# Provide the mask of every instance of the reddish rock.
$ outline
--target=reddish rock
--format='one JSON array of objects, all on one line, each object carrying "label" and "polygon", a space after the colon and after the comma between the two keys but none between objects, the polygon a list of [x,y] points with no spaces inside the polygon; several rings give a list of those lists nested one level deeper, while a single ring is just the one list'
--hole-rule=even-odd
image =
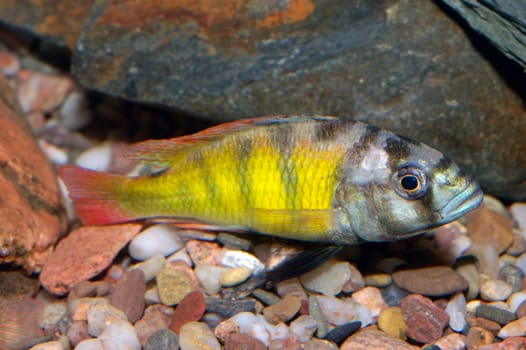
[{"label": "reddish rock", "polygon": [[75,346],[83,340],[91,338],[91,337],[88,332],[88,329],[87,322],[84,320],[80,321],[75,321],[71,323],[67,331],[67,336],[72,345]]},{"label": "reddish rock", "polygon": [[511,220],[503,216],[497,212],[489,209],[484,205],[476,210],[471,212],[466,215],[467,221],[467,227],[470,237],[475,241],[493,246],[499,254],[505,251],[512,244],[513,240],[512,225]]},{"label": "reddish rock", "polygon": [[486,330],[490,331],[493,335],[497,334],[501,328],[501,326],[496,322],[487,319],[482,317],[476,317],[470,314],[468,314],[466,318],[467,323],[471,327],[479,327]]},{"label": "reddish rock", "polygon": [[[0,263],[14,263],[23,265],[26,269],[31,272],[40,270],[43,264],[50,254],[54,243],[65,230],[67,225],[67,220],[61,204],[61,197],[58,187],[56,177],[51,166],[40,150],[27,126],[23,121],[11,108],[6,105],[0,95],[0,221],[2,225],[0,232]],[[0,83],[5,81],[0,75]]]},{"label": "reddish rock", "polygon": [[448,295],[463,291],[468,288],[468,282],[454,270],[447,266],[434,266],[422,268],[400,270],[391,274],[396,285],[413,293],[422,294],[428,296],[437,296]]},{"label": "reddish rock", "polygon": [[167,328],[173,315],[173,308],[160,304],[156,304],[158,305],[153,305],[147,308],[144,315],[141,319],[136,322],[134,326],[141,345],[144,345],[148,338],[153,334],[159,330]]},{"label": "reddish rock", "polygon": [[380,331],[375,327],[369,327],[359,331],[348,338],[344,341],[339,350],[367,350],[371,349],[386,350],[417,350],[419,348],[399,339],[390,336],[386,333]]},{"label": "reddish rock", "polygon": [[178,334],[182,326],[187,323],[193,321],[198,321],[203,315],[205,311],[206,306],[204,297],[202,292],[198,291],[194,291],[187,294],[176,307],[174,313],[172,320],[169,326],[171,330]]},{"label": "reddish rock", "polygon": [[267,321],[272,324],[277,324],[281,322],[285,322],[289,320],[297,314],[301,307],[301,298],[294,296],[287,296],[278,302],[270,306],[265,307],[263,311],[264,316]]},{"label": "reddish rock", "polygon": [[444,330],[448,323],[449,318],[445,311],[433,303],[429,298],[416,294],[405,296],[400,302],[400,306],[404,320],[407,325],[406,335],[411,339],[419,343],[431,343],[441,338]]},{"label": "reddish rock", "polygon": [[262,342],[257,339],[245,334],[238,333],[234,333],[227,336],[225,343],[225,350],[266,350],[267,348]]},{"label": "reddish rock", "polygon": [[272,341],[269,345],[268,350],[302,350],[302,346],[301,342],[295,337],[293,336],[289,336],[284,338],[272,340]]},{"label": "reddish rock", "polygon": [[494,338],[494,334],[488,330],[480,327],[474,326],[469,329],[466,339],[466,344],[469,349],[477,349],[483,345],[487,345],[492,343]]},{"label": "reddish rock", "polygon": [[18,71],[20,67],[20,63],[15,55],[9,52],[5,51],[0,51],[0,70],[4,75],[9,76],[15,75]]},{"label": "reddish rock", "polygon": [[217,265],[219,264],[219,260],[218,256],[222,249],[217,242],[207,242],[195,240],[191,240],[186,243],[186,248],[194,264],[202,264]]},{"label": "reddish rock", "polygon": [[477,350],[524,350],[526,347],[526,337],[511,337],[513,338],[508,338],[498,343],[494,343],[477,348]]},{"label": "reddish rock", "polygon": [[361,304],[367,307],[371,312],[373,318],[378,317],[382,311],[388,307],[381,294],[380,289],[375,287],[369,286],[353,293],[352,298]]},{"label": "reddish rock", "polygon": [[146,291],[145,277],[143,271],[139,269],[128,270],[121,279],[119,279],[110,295],[109,299],[111,304],[125,313],[129,321],[133,324],[142,316],[145,305],[145,300],[144,296]]},{"label": "reddish rock", "polygon": [[56,250],[46,263],[40,275],[40,282],[50,293],[60,295],[64,294],[79,282],[87,280],[95,276],[109,266],[116,255],[141,229],[141,225],[137,224],[125,224],[123,225],[101,226],[93,227],[85,226],[73,231],[57,245]]},{"label": "reddish rock", "polygon": [[21,108],[24,113],[39,111],[44,112],[49,112],[58,107],[65,98],[67,93],[72,90],[74,85],[72,79],[66,76],[53,75],[34,71],[24,70],[18,71],[18,98]]}]

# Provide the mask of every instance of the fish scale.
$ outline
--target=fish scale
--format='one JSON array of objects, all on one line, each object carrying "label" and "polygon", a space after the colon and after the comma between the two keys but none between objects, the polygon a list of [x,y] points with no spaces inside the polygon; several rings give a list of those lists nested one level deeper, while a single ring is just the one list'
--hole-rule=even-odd
[{"label": "fish scale", "polygon": [[[132,146],[130,156],[134,159],[166,168],[162,173],[132,179],[117,175],[98,173],[69,166],[61,168],[60,172],[80,217],[88,224],[105,224],[140,219],[173,218],[179,226],[207,229],[250,231],[287,238],[348,244],[363,241],[387,241],[405,238],[454,220],[480,204],[483,195],[477,184],[444,155],[428,146],[363,123],[329,117],[309,116],[276,116],[235,122],[214,127],[195,134],[167,140],[151,140]],[[412,181],[401,181],[410,176]]]}]

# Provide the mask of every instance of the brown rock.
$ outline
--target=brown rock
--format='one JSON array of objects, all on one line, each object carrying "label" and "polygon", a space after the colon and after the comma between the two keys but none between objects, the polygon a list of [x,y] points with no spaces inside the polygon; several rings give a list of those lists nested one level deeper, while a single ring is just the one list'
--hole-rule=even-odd
[{"label": "brown rock", "polygon": [[378,330],[374,327],[369,327],[359,331],[348,338],[345,341],[341,346],[339,350],[367,350],[371,349],[386,350],[417,350],[419,348],[399,339],[390,336],[383,332]]},{"label": "brown rock", "polygon": [[469,329],[466,340],[466,344],[469,349],[475,349],[481,346],[493,343],[494,335],[493,333],[485,329],[480,327],[474,326]]},{"label": "brown rock", "polygon": [[406,334],[409,338],[419,343],[431,343],[441,338],[444,330],[448,323],[449,318],[445,311],[433,303],[430,299],[420,295],[413,294],[405,297],[400,301],[400,306],[404,320],[407,325]]},{"label": "brown rock", "polygon": [[182,326],[187,323],[193,321],[198,321],[203,315],[205,311],[206,306],[204,297],[202,292],[198,291],[192,291],[185,296],[177,306],[175,309],[169,328],[173,331],[178,334]]},{"label": "brown rock", "polygon": [[219,264],[219,260],[218,256],[222,249],[217,242],[206,242],[195,240],[191,240],[186,243],[186,248],[192,260],[195,265],[202,264],[217,265]]},{"label": "brown rock", "polygon": [[490,331],[490,332],[495,335],[500,331],[501,327],[498,323],[487,319],[482,317],[476,317],[472,315],[468,314],[467,318],[466,316],[466,321],[467,321],[470,327],[479,327],[486,330]]},{"label": "brown rock", "polygon": [[162,269],[156,277],[157,284],[157,288],[161,302],[166,305],[173,305],[178,304],[188,293],[199,289],[199,283],[193,271],[185,262],[178,260],[167,263],[165,268]]},{"label": "brown rock", "polygon": [[[61,205],[61,198],[55,175],[49,163],[40,150],[27,126],[18,115],[0,99],[0,221],[2,225],[0,232],[0,263],[14,263],[23,265],[30,272],[39,271],[51,252],[51,247],[66,228],[67,222],[64,211]],[[4,77],[0,76],[2,82]]]},{"label": "brown rock", "polygon": [[471,212],[466,215],[468,232],[472,239],[475,241],[493,246],[499,254],[503,253],[513,242],[513,237],[511,220],[494,211],[489,209],[484,205],[476,210]]},{"label": "brown rock", "polygon": [[476,349],[478,350],[524,350],[526,347],[526,337],[511,337],[513,338],[508,338],[498,343],[494,343],[482,346]]},{"label": "brown rock", "polygon": [[83,340],[91,338],[91,337],[88,332],[88,329],[87,322],[84,320],[80,321],[75,321],[71,323],[67,331],[67,336],[72,345],[75,346]]},{"label": "brown rock", "polygon": [[112,261],[117,254],[141,229],[141,225],[137,224],[125,224],[123,225],[101,226],[93,227],[85,226],[73,231],[57,245],[56,250],[46,263],[40,275],[40,282],[50,293],[61,295],[66,293],[75,285],[81,281],[87,280],[96,275],[109,266]]},{"label": "brown rock", "polygon": [[453,294],[465,290],[468,286],[468,282],[454,270],[447,266],[434,266],[432,267],[428,267],[406,270],[401,270],[394,272],[392,276],[394,281],[399,287],[407,290],[413,293],[422,294],[428,296],[440,296]]},{"label": "brown rock", "polygon": [[139,269],[134,269],[126,272],[122,278],[118,280],[118,281],[110,295],[109,299],[111,304],[125,313],[128,319],[131,323],[135,323],[142,315],[145,307],[145,300],[144,296],[146,291],[145,277],[143,271]]},{"label": "brown rock", "polygon": [[239,333],[233,333],[228,335],[225,342],[225,350],[266,350],[267,348],[262,342],[248,335]]},{"label": "brown rock", "polygon": [[466,336],[456,333],[453,332],[446,335],[441,338],[435,342],[435,345],[439,347],[439,348],[443,350],[452,349],[450,350],[457,349],[465,349],[466,345]]},{"label": "brown rock", "polygon": [[287,296],[278,302],[270,306],[265,307],[263,311],[264,317],[269,323],[276,324],[280,322],[285,322],[289,320],[297,314],[301,307],[301,300],[299,297],[291,296]]},{"label": "brown rock", "polygon": [[136,322],[134,326],[141,345],[144,345],[148,338],[158,330],[167,328],[173,315],[173,308],[160,304],[156,304],[158,305],[153,305],[147,308],[142,318]]}]

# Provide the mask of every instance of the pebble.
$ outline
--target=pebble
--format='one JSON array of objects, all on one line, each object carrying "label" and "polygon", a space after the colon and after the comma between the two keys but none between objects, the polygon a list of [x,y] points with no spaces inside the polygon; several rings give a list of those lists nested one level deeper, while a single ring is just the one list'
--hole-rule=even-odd
[{"label": "pebble", "polygon": [[470,327],[466,338],[466,344],[469,349],[476,349],[483,345],[487,345],[492,343],[494,339],[494,335],[490,331],[480,327],[474,326]]},{"label": "pebble", "polygon": [[91,338],[91,337],[88,332],[87,326],[87,322],[85,321],[75,321],[70,324],[66,334],[70,341],[73,346],[75,346],[81,342],[82,341]]},{"label": "pebble", "polygon": [[497,336],[502,339],[517,336],[526,336],[526,317],[522,317],[514,321],[512,321],[503,326],[498,333]]},{"label": "pebble", "polygon": [[88,339],[79,343],[75,348],[75,350],[106,350],[108,349],[104,349],[102,344],[100,340],[96,339]]},{"label": "pebble", "polygon": [[268,348],[268,350],[302,350],[301,347],[302,349],[301,343],[294,337],[287,337],[279,339],[273,340],[270,344]]},{"label": "pebble", "polygon": [[511,312],[516,312],[519,307],[526,299],[526,291],[522,291],[514,293],[508,298],[507,302]]},{"label": "pebble", "polygon": [[445,311],[433,303],[430,299],[420,295],[412,294],[401,300],[400,306],[404,320],[407,325],[406,335],[411,339],[419,343],[431,343],[441,338],[443,332],[449,321],[448,316]]},{"label": "pebble", "polygon": [[242,266],[239,267],[231,268],[221,273],[219,277],[219,281],[222,286],[227,287],[231,287],[240,284],[245,281],[251,276],[252,272],[249,268]]},{"label": "pebble", "polygon": [[93,114],[89,108],[86,96],[83,92],[78,91],[74,91],[69,93],[62,103],[58,115],[63,126],[69,130],[78,130],[88,125],[93,120]]},{"label": "pebble", "polygon": [[145,283],[148,283],[154,279],[155,279],[158,274],[162,269],[165,263],[165,259],[163,255],[156,255],[140,263],[134,265],[130,267],[130,270],[137,269],[141,270],[144,275]]},{"label": "pebble", "polygon": [[149,337],[144,345],[144,350],[179,350],[179,344],[177,335],[173,332],[168,329],[160,329],[154,333]]},{"label": "pebble", "polygon": [[278,302],[270,306],[265,307],[263,310],[263,314],[265,318],[269,323],[273,324],[277,324],[281,322],[285,322],[289,320],[295,316],[298,312],[301,306],[301,301],[298,297],[292,296],[287,296]]},{"label": "pebble", "polygon": [[476,210],[471,212],[466,215],[467,223],[467,227],[470,237],[475,241],[493,246],[498,254],[502,253],[511,245],[513,240],[511,223],[508,218],[497,212],[489,209],[486,205],[483,205]]},{"label": "pebble", "polygon": [[338,346],[332,342],[322,339],[321,339],[314,338],[303,344],[303,350],[338,350]]},{"label": "pebble", "polygon": [[138,337],[141,344],[145,344],[148,338],[154,333],[159,330],[168,328],[168,326],[173,317],[173,308],[160,304],[156,304],[158,305],[153,305],[147,308],[142,318],[136,322],[134,326]]},{"label": "pebble", "polygon": [[233,268],[241,267],[245,267],[251,271],[253,275],[259,275],[265,271],[265,266],[257,257],[250,253],[244,251],[238,250],[223,249],[220,253],[218,257],[221,265]]},{"label": "pebble", "polygon": [[512,293],[512,287],[505,282],[501,280],[496,280],[490,279],[481,282],[480,291],[480,295],[483,300],[490,301],[499,301],[506,300]]},{"label": "pebble", "polygon": [[140,233],[130,242],[129,249],[130,256],[134,259],[142,261],[153,257],[157,255],[167,256],[180,249],[183,247],[183,243],[177,233],[177,229],[168,225],[160,224],[151,226]]},{"label": "pebble", "polygon": [[395,284],[393,283],[386,287],[387,288],[382,288],[381,291],[383,298],[387,305],[388,306],[399,306],[400,302],[405,296],[409,295],[409,292],[405,290],[400,288]]},{"label": "pebble", "polygon": [[252,293],[252,295],[262,302],[263,304],[268,305],[272,305],[280,301],[280,298],[275,294],[271,292],[267,291],[263,289],[257,288]]},{"label": "pebble", "polygon": [[81,153],[75,160],[75,164],[81,167],[93,170],[100,171],[107,171],[111,163],[112,157],[112,144],[108,142],[104,142],[96,146],[90,148]]},{"label": "pebble", "polygon": [[499,262],[499,255],[496,249],[492,245],[486,244],[482,242],[478,242],[474,241],[470,248],[466,251],[466,255],[471,255],[475,257],[477,261],[477,269],[479,273],[488,277],[492,279],[496,279],[498,275],[500,265]]},{"label": "pebble", "polygon": [[179,343],[181,350],[220,350],[221,346],[216,338],[213,333],[205,323],[197,322],[189,322],[182,326],[180,330],[179,337]]},{"label": "pebble", "polygon": [[63,301],[53,301],[51,302],[46,302],[44,306],[44,310],[42,315],[40,319],[40,326],[46,334],[56,333],[58,327],[61,322],[68,317],[67,312],[67,304]]},{"label": "pebble", "polygon": [[317,321],[313,316],[309,315],[301,315],[290,323],[290,332],[296,336],[300,342],[306,342],[310,340],[317,329]]},{"label": "pebble", "polygon": [[466,299],[462,293],[458,293],[449,300],[445,310],[449,317],[449,325],[453,331],[462,333],[467,325],[466,318]]},{"label": "pebble", "polygon": [[0,69],[3,75],[10,77],[15,76],[18,72],[20,68],[20,63],[16,56],[13,54],[9,52],[5,51],[1,50],[3,51],[0,51]]},{"label": "pebble", "polygon": [[120,310],[107,303],[96,303],[89,308],[86,312],[86,317],[88,325],[88,333],[93,336],[97,337],[102,334],[105,330],[108,324],[121,320],[122,321],[127,321],[127,316]]},{"label": "pebble", "polygon": [[253,299],[249,299],[231,300],[211,297],[206,299],[206,310],[209,312],[213,312],[225,317],[229,317],[237,313],[241,312],[254,311],[257,302]]},{"label": "pebble", "polygon": [[331,259],[314,269],[300,276],[300,281],[306,289],[326,295],[332,296],[340,293],[344,285],[351,277],[351,272],[350,263],[338,261]]},{"label": "pebble", "polygon": [[298,278],[294,278],[286,280],[279,282],[276,286],[276,290],[278,294],[282,298],[289,295],[298,297],[303,300],[307,300],[308,298],[307,294],[303,287]]},{"label": "pebble", "polygon": [[360,329],[361,325],[361,321],[352,322],[337,326],[328,332],[325,338],[326,339],[335,343],[339,345],[340,344],[351,335],[355,333],[356,331]]},{"label": "pebble", "polygon": [[476,350],[522,350],[526,348],[526,338],[524,337],[512,337],[510,338],[504,339],[502,342],[490,344],[488,345],[482,346]]},{"label": "pebble", "polygon": [[498,279],[503,281],[507,283],[511,288],[513,293],[518,292],[522,289],[522,280],[525,275],[520,268],[512,264],[507,264],[501,268],[499,272]]},{"label": "pebble", "polygon": [[521,229],[526,230],[526,203],[516,202],[510,206],[510,211],[514,219],[518,224]]},{"label": "pebble", "polygon": [[352,294],[352,299],[365,306],[370,310],[373,318],[377,318],[380,314],[382,310],[386,309],[388,307],[384,300],[380,291],[377,287],[368,286]]},{"label": "pebble", "polygon": [[341,345],[340,350],[367,350],[371,349],[384,350],[415,350],[419,349],[418,347],[411,345],[404,341],[390,336],[387,334],[372,327],[366,328],[359,331],[350,337]]},{"label": "pebble", "polygon": [[380,314],[377,321],[379,329],[383,331],[393,337],[404,340],[406,339],[406,332],[407,326],[403,318],[401,309],[397,306],[392,306],[383,310]]},{"label": "pebble", "polygon": [[69,300],[67,305],[68,311],[73,321],[78,321],[83,320],[84,322],[87,318],[86,313],[89,308],[94,305],[98,303],[102,303],[109,304],[108,298],[98,297],[94,297],[92,298],[81,298],[77,299]]},{"label": "pebble", "polygon": [[475,316],[482,317],[495,322],[499,324],[499,325],[503,325],[507,324],[512,321],[516,318],[512,312],[505,310],[501,308],[486,304],[482,304],[477,307],[475,312]]},{"label": "pebble", "polygon": [[353,292],[361,289],[364,288],[365,284],[364,279],[361,273],[354,265],[350,264],[349,267],[351,272],[351,276],[349,280],[347,281],[346,282],[342,288],[342,291],[349,294]]},{"label": "pebble", "polygon": [[526,232],[526,228],[522,230],[520,229],[513,228],[513,240],[511,246],[507,249],[506,253],[510,255],[515,257],[519,256],[525,252],[526,250],[526,240],[523,233],[521,232]]},{"label": "pebble", "polygon": [[384,273],[376,273],[372,274],[369,274],[365,276],[364,277],[364,284],[367,286],[372,286],[380,288],[382,288],[386,287],[392,283],[392,278],[390,274]]},{"label": "pebble", "polygon": [[322,311],[317,296],[311,295],[308,300],[308,310],[311,316],[316,320],[317,324],[317,332],[316,334],[318,338],[324,338],[329,330],[329,326],[327,320]]},{"label": "pebble", "polygon": [[517,318],[523,317],[526,316],[526,302],[522,302],[518,307],[516,311],[516,314]]},{"label": "pebble", "polygon": [[59,341],[48,341],[50,342],[46,342],[38,344],[28,349],[30,350],[65,350],[61,342]]},{"label": "pebble", "polygon": [[111,305],[123,311],[131,323],[135,323],[142,315],[144,310],[145,304],[144,296],[146,291],[146,287],[144,274],[141,269],[127,271],[121,279],[119,279],[109,297]]},{"label": "pebble", "polygon": [[478,271],[476,265],[472,262],[467,262],[459,264],[456,268],[456,272],[465,279],[468,283],[468,287],[466,295],[466,299],[469,300],[475,299],[479,294],[480,290],[480,279]]},{"label": "pebble", "polygon": [[466,338],[464,335],[456,333],[450,333],[437,340],[434,345],[438,346],[439,350],[464,350],[466,347]]},{"label": "pebble", "polygon": [[68,93],[73,87],[73,82],[69,77],[42,73],[23,69],[18,71],[18,101],[21,108],[24,113],[35,111],[49,112],[58,107]]},{"label": "pebble", "polygon": [[133,350],[141,350],[141,346],[135,331],[134,327],[126,321],[122,320],[117,320],[108,324],[101,335],[98,338],[103,346],[104,350],[122,349]]},{"label": "pebble", "polygon": [[215,266],[204,263],[196,266],[194,270],[196,276],[200,284],[208,294],[214,294],[218,293],[221,289],[220,276],[225,272],[232,269],[227,267],[221,266]]},{"label": "pebble", "polygon": [[267,348],[262,342],[255,338],[245,334],[237,333],[232,333],[226,337],[225,344],[225,350],[266,350]]},{"label": "pebble", "polygon": [[44,140],[39,140],[38,143],[39,147],[45,155],[48,160],[53,164],[58,166],[63,165],[67,163],[69,159],[69,155],[65,150],[54,145]]},{"label": "pebble", "polygon": [[253,249],[253,245],[251,241],[232,234],[226,233],[220,233],[218,234],[217,235],[217,240],[225,246],[231,249],[243,250],[244,251],[249,251]]},{"label": "pebble", "polygon": [[369,309],[361,304],[351,299],[342,300],[331,296],[319,295],[317,298],[324,316],[328,322],[336,326],[341,325],[355,321],[361,321],[363,327],[372,323],[372,315]]},{"label": "pebble", "polygon": [[[271,333],[273,326],[266,321],[262,315],[257,315],[247,312],[242,312],[235,315],[225,322],[222,322],[216,329],[216,333],[236,332],[238,330],[240,333],[249,335],[261,341],[265,346],[269,346],[271,339]],[[225,331],[225,325],[227,330],[226,332]]]},{"label": "pebble", "polygon": [[160,271],[156,278],[157,284],[157,288],[161,302],[166,305],[173,305],[177,304],[190,292],[198,289],[198,282],[191,268],[183,262],[178,262],[179,264],[164,268]]},{"label": "pebble", "polygon": [[186,249],[191,259],[195,265],[206,264],[214,266],[215,265],[219,265],[220,263],[219,255],[222,249],[217,242],[207,242],[195,240],[189,240],[186,244]]},{"label": "pebble", "polygon": [[188,254],[186,250],[187,249],[181,249],[166,258],[166,262],[181,261],[185,262],[188,266],[194,266],[194,263]]},{"label": "pebble", "polygon": [[447,266],[433,266],[431,267],[427,267],[412,269],[405,269],[394,272],[392,276],[394,281],[399,287],[407,290],[413,293],[421,294],[427,296],[441,296],[448,295],[463,291],[468,288],[468,282],[454,270]]},{"label": "pebble", "polygon": [[496,335],[501,328],[501,327],[498,323],[482,317],[476,317],[472,314],[468,313],[467,317],[466,318],[467,322],[470,327],[479,327],[484,329],[490,332],[495,335]]},{"label": "pebble", "polygon": [[187,294],[176,307],[169,328],[176,333],[179,333],[181,327],[185,324],[192,321],[198,321],[203,315],[205,311],[206,306],[204,297],[201,291],[194,291]]},{"label": "pebble", "polygon": [[83,226],[71,232],[58,243],[54,252],[47,260],[40,275],[40,283],[52,294],[63,295],[79,282],[87,280],[95,276],[109,266],[119,251],[139,232],[141,225],[137,224],[122,224],[120,225],[96,226]]}]

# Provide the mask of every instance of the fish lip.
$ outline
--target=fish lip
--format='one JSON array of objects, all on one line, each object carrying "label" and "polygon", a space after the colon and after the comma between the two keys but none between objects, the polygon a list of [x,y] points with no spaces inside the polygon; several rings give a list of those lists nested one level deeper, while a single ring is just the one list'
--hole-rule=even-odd
[{"label": "fish lip", "polygon": [[483,198],[483,193],[478,183],[472,180],[465,188],[451,199],[440,211],[440,215],[444,223],[446,223],[457,219],[463,216],[470,211],[479,207],[482,202]]}]

